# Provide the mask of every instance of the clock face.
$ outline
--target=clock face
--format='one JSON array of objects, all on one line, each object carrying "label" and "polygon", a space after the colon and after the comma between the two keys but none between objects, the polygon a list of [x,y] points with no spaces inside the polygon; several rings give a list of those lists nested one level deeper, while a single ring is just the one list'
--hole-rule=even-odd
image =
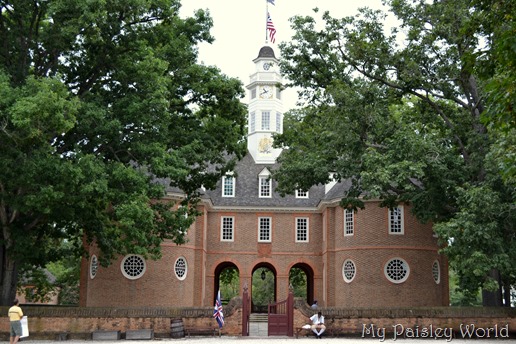
[{"label": "clock face", "polygon": [[268,99],[272,98],[272,87],[270,86],[262,86],[260,90],[260,98],[264,99]]},{"label": "clock face", "polygon": [[267,71],[268,69],[269,71],[270,67],[272,67],[272,63],[268,62],[264,62],[266,63],[263,63],[263,69]]}]

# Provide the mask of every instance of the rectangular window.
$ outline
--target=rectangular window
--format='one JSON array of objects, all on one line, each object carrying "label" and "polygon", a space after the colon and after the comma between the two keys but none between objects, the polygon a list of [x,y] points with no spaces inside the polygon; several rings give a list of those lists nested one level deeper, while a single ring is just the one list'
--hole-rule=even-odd
[{"label": "rectangular window", "polygon": [[309,230],[308,226],[309,222],[308,223],[308,218],[296,218],[296,242],[308,242],[309,240]]},{"label": "rectangular window", "polygon": [[277,133],[281,133],[281,128],[282,122],[281,117],[282,119],[281,113],[277,112],[276,113],[276,131]]},{"label": "rectangular window", "polygon": [[264,130],[270,130],[270,112],[268,111],[264,111],[262,112],[261,123],[261,129]]},{"label": "rectangular window", "polygon": [[251,91],[251,99],[255,99],[257,95],[257,91],[256,88],[253,88]]},{"label": "rectangular window", "polygon": [[277,99],[281,99],[281,89],[280,87],[276,87],[276,97]]},{"label": "rectangular window", "polygon": [[235,178],[232,176],[223,176],[222,181],[222,197],[234,197],[235,195]]},{"label": "rectangular window", "polygon": [[309,194],[308,191],[296,190],[296,198],[309,198]]},{"label": "rectangular window", "polygon": [[253,133],[255,132],[255,128],[256,118],[255,112],[251,112],[250,115],[250,129],[249,129],[251,133]]},{"label": "rectangular window", "polygon": [[345,209],[344,212],[344,235],[346,236],[350,236],[354,235],[354,211],[351,209]]},{"label": "rectangular window", "polygon": [[259,242],[271,242],[271,218],[269,217],[259,217],[258,239]]},{"label": "rectangular window", "polygon": [[404,234],[403,213],[403,209],[402,205],[392,209],[389,209],[389,234]]},{"label": "rectangular window", "polygon": [[268,177],[259,177],[259,197],[262,198],[267,198],[272,196],[271,193],[271,187],[272,179],[271,179]]},{"label": "rectangular window", "polygon": [[222,217],[221,220],[221,241],[234,241],[234,217]]}]

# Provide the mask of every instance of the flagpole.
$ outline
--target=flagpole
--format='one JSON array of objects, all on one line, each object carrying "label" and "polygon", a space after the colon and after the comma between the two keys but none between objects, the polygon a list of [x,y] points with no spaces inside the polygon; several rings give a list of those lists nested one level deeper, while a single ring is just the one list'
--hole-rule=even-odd
[{"label": "flagpole", "polygon": [[265,18],[265,42],[267,45],[268,41],[268,37],[267,33],[268,29],[267,30],[268,16],[268,0],[265,0],[266,5]]}]

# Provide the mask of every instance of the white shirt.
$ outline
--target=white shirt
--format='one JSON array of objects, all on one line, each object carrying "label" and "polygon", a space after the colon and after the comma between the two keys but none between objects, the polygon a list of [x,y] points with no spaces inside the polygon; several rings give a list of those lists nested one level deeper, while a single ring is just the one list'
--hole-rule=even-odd
[{"label": "white shirt", "polygon": [[314,314],[310,319],[314,325],[323,324],[324,324],[324,317],[322,314],[321,317],[318,317],[318,314]]}]

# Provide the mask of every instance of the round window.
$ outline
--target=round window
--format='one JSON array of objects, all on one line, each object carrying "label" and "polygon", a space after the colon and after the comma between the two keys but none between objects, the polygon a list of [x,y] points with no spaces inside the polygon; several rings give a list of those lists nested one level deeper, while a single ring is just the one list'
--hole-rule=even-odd
[{"label": "round window", "polygon": [[142,256],[136,255],[127,255],[122,261],[121,266],[121,270],[123,274],[126,278],[134,280],[142,277],[146,269],[146,265],[145,261]]},{"label": "round window", "polygon": [[185,258],[183,257],[179,257],[176,261],[174,265],[174,269],[176,276],[179,280],[183,280],[186,278],[187,272],[187,263]]},{"label": "round window", "polygon": [[356,274],[356,269],[355,265],[353,261],[348,259],[344,262],[342,270],[343,277],[345,282],[350,283],[354,278]]},{"label": "round window", "polygon": [[385,264],[384,271],[385,275],[391,282],[396,283],[402,283],[408,278],[410,270],[408,265],[403,259],[399,258],[394,258],[389,261]]},{"label": "round window", "polygon": [[440,266],[438,261],[435,261],[433,264],[432,268],[432,272],[434,280],[438,285],[440,282]]},{"label": "round window", "polygon": [[95,278],[96,275],[98,270],[98,260],[96,256],[97,255],[92,255],[90,261],[90,277],[91,279]]}]

